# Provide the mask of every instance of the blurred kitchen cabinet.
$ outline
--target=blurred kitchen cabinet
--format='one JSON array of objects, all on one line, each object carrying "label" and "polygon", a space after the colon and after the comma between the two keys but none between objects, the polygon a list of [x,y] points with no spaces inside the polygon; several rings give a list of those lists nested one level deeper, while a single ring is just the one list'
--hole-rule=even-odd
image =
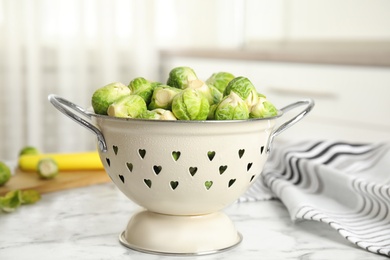
[{"label": "blurred kitchen cabinet", "polygon": [[[190,66],[195,70],[199,78],[206,80],[213,72],[222,71],[228,71],[238,76],[245,76],[249,78],[259,91],[267,96],[279,108],[301,99],[310,98],[314,99],[316,104],[312,112],[300,122],[280,135],[280,140],[326,139],[357,142],[369,142],[390,141],[390,66],[360,66],[324,63],[290,62],[285,62],[281,59],[277,61],[273,61],[258,59],[243,59],[215,54],[208,57],[201,55],[177,55],[173,52],[165,52],[161,57],[161,80],[165,81],[170,69],[177,66]],[[299,108],[288,113],[278,121],[282,123],[299,111]]]}]

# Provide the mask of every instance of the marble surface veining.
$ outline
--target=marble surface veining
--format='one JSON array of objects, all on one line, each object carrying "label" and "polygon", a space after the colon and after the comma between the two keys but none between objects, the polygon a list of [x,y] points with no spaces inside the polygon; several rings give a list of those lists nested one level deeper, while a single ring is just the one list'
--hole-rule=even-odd
[{"label": "marble surface veining", "polygon": [[306,221],[296,223],[292,222],[284,205],[279,200],[233,204],[225,210],[242,234],[244,238],[241,244],[231,250],[211,255],[188,257],[167,256],[148,254],[131,250],[121,245],[118,240],[118,235],[122,232],[131,216],[139,207],[126,198],[112,183],[44,194],[41,201],[33,205],[26,205],[11,214],[0,213],[0,260],[39,259],[70,259],[74,260],[103,259],[129,259],[146,260],[169,259],[200,259],[204,260],[219,259],[303,259],[309,260],[322,259],[386,259],[386,257],[368,252],[352,244],[343,238],[334,230],[325,224],[321,223]]}]

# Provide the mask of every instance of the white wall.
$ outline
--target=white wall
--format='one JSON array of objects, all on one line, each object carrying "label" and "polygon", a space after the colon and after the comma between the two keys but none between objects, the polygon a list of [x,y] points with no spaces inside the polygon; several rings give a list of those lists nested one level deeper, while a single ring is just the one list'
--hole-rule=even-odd
[{"label": "white wall", "polygon": [[247,17],[246,24],[247,29],[246,34],[247,41],[271,40],[361,40],[365,41],[380,40],[390,40],[390,1],[384,0],[282,0],[267,1],[269,0],[247,0],[246,17]]}]

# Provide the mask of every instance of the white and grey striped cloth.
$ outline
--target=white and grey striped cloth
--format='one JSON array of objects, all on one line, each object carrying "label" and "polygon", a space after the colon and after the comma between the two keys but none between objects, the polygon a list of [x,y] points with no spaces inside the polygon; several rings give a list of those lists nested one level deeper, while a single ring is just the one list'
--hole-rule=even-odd
[{"label": "white and grey striped cloth", "polygon": [[327,223],[349,241],[371,252],[390,256],[390,143],[362,144],[328,141],[305,141],[305,142],[274,145],[273,149],[261,176],[239,200],[240,202],[255,201],[271,199],[280,199],[288,209],[292,220],[312,220]]}]

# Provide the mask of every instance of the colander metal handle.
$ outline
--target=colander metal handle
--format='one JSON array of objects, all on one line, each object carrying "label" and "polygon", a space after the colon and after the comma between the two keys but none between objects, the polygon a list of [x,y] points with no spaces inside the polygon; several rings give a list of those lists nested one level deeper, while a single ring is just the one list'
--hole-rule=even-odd
[{"label": "colander metal handle", "polygon": [[294,117],[281,125],[276,129],[273,131],[271,135],[268,143],[267,152],[269,152],[271,148],[272,143],[275,137],[292,126],[298,122],[310,112],[314,106],[315,102],[311,99],[305,99],[293,103],[286,106],[280,109],[284,113],[285,113],[297,107],[305,105],[305,109],[298,114]]},{"label": "colander metal handle", "polygon": [[91,123],[79,116],[72,111],[74,111],[80,114],[86,118],[91,119],[91,115],[88,111],[81,107],[73,103],[54,94],[49,94],[48,98],[55,108],[78,123],[91,131],[96,134],[98,141],[99,149],[103,152],[107,152],[107,147],[104,136],[98,128]]}]

